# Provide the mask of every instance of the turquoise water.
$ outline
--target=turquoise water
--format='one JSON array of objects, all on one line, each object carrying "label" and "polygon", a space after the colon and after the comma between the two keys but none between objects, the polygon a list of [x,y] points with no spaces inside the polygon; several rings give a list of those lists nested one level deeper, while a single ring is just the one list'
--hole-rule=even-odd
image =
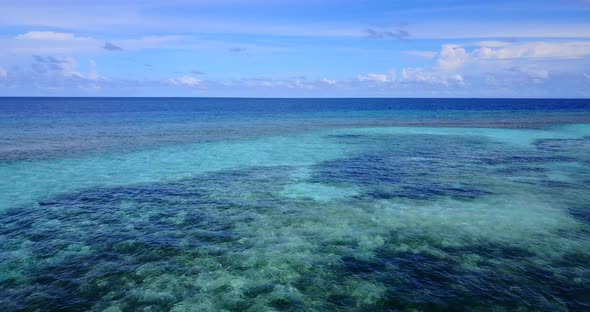
[{"label": "turquoise water", "polygon": [[285,311],[316,310],[393,311],[472,310],[491,311],[584,311],[590,308],[590,100],[405,100],[89,99],[0,99],[0,294],[0,304],[5,310],[180,311]]}]

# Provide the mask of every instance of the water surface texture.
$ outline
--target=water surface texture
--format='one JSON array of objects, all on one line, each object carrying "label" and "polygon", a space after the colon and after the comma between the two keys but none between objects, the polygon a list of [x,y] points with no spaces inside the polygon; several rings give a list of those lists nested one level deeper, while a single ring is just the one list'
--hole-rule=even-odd
[{"label": "water surface texture", "polygon": [[590,100],[355,99],[1,98],[0,109],[0,306],[3,311],[39,310],[112,311],[590,311]]}]

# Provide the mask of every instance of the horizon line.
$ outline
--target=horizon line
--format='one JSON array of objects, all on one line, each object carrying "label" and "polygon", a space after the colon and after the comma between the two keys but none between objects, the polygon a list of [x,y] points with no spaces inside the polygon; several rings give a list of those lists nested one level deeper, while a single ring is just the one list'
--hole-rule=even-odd
[{"label": "horizon line", "polygon": [[22,96],[18,95],[12,96],[4,96],[0,95],[0,99],[9,98],[57,98],[100,99],[102,98],[107,99],[111,98],[126,99],[124,98],[131,99],[137,98],[146,99],[154,98],[152,99],[285,99],[289,100],[306,99],[472,99],[495,100],[590,100],[590,97],[586,98],[578,97],[361,97],[363,96],[355,97],[265,97],[243,96]]}]

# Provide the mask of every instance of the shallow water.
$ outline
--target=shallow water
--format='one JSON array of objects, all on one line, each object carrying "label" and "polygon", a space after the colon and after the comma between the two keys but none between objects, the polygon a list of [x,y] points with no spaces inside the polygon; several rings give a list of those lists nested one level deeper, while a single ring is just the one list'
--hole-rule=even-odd
[{"label": "shallow water", "polygon": [[484,311],[589,311],[590,307],[590,101],[536,100],[271,100],[61,99],[0,99],[0,117],[0,189],[0,304],[5,310],[210,311],[229,310],[270,311],[325,310],[384,311],[479,310]]}]

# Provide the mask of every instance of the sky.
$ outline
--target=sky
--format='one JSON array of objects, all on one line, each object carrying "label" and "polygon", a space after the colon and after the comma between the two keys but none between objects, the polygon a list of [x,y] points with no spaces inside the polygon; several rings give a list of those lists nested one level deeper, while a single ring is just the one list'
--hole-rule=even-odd
[{"label": "sky", "polygon": [[480,1],[420,0],[413,1],[379,0],[366,1],[316,0],[218,0],[214,1],[186,0],[150,1],[0,0],[0,96],[161,96],[266,97],[527,97],[590,98],[590,0]]}]

